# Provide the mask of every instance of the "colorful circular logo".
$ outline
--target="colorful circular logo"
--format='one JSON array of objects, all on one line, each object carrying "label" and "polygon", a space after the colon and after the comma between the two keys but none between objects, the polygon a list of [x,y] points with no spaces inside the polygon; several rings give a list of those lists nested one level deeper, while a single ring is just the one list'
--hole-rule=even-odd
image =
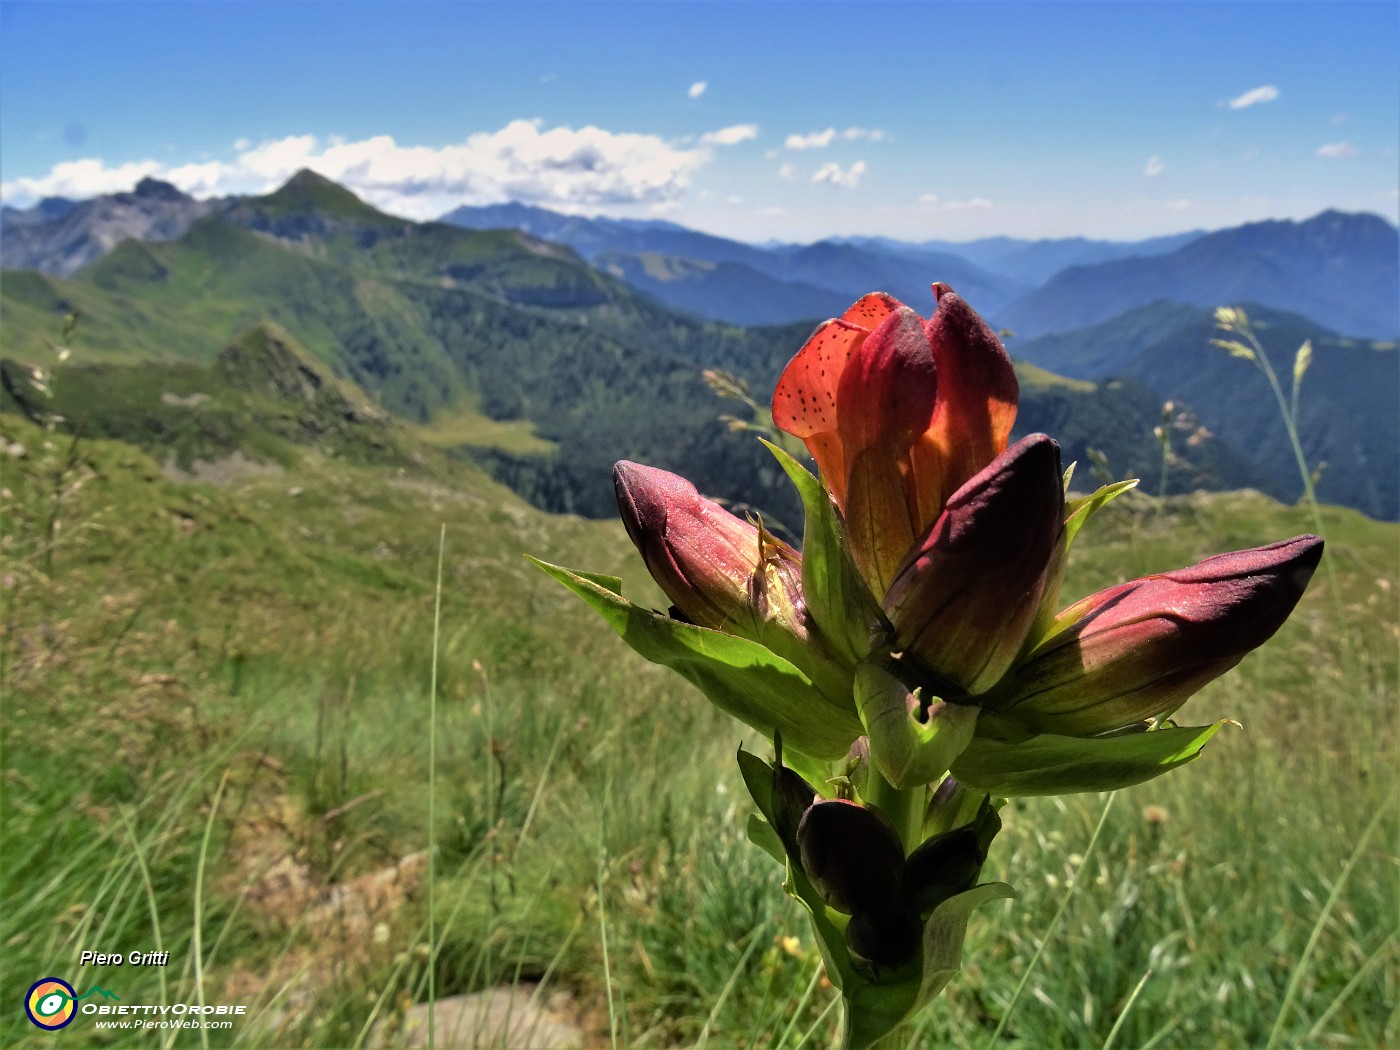
[{"label": "colorful circular logo", "polygon": [[44,1030],[58,1030],[70,1024],[76,1013],[75,1001],[77,997],[73,987],[61,979],[49,977],[35,982],[28,991],[25,1001],[26,1014],[32,1023]]}]

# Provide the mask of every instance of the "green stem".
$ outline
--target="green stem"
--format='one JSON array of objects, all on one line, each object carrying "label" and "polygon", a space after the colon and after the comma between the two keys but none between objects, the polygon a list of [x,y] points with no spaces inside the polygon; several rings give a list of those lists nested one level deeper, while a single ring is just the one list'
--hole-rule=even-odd
[{"label": "green stem", "polygon": [[922,829],[924,814],[924,789],[899,790],[894,787],[871,765],[863,801],[879,808],[895,827],[907,854],[922,841]]}]

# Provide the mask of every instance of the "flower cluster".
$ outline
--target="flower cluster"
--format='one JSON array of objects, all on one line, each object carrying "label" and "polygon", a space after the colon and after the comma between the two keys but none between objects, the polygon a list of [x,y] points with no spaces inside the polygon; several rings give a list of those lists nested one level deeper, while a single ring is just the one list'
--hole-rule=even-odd
[{"label": "flower cluster", "polygon": [[810,910],[829,971],[847,996],[847,1042],[872,1042],[933,996],[955,968],[968,911],[1011,890],[976,881],[997,828],[996,805],[1013,796],[1114,789],[1148,779],[1195,758],[1222,723],[1180,728],[1170,718],[1187,698],[1273,635],[1296,605],[1321,557],[1322,540],[1306,535],[1118,585],[1061,608],[1061,584],[1071,545],[1091,517],[1132,482],[1071,499],[1056,442],[1040,433],[1009,444],[1019,398],[1015,371],[996,333],[952,290],[935,283],[936,310],[928,320],[887,294],[871,294],[817,329],[782,372],[771,404],[774,424],[806,445],[819,476],[770,444],[802,498],[806,518],[802,552],[701,496],[687,480],[654,468],[622,461],[614,470],[621,515],[650,572],[674,606],[663,616],[623,600],[618,580],[541,565],[601,612],[636,651],[687,676],[717,705],[776,740],[773,764],[741,751],[740,768],[763,818],[751,832],[789,871],[789,884]]}]

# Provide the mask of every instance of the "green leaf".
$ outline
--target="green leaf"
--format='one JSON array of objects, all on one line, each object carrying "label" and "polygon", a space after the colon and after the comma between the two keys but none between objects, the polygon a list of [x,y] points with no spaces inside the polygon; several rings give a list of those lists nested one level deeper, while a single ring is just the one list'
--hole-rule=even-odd
[{"label": "green leaf", "polygon": [[748,839],[781,864],[787,866],[788,859],[782,842],[772,825],[757,814],[749,814],[746,830]]},{"label": "green leaf", "polygon": [[1060,620],[1057,615],[1062,581],[1068,562],[1069,550],[1078,534],[1093,516],[1113,499],[1137,486],[1138,480],[1130,479],[1105,484],[1088,496],[1066,502],[1064,531],[1047,573],[1047,583],[1035,621],[1028,633],[1018,661],[1072,624],[1072,619]]},{"label": "green leaf", "polygon": [[1016,899],[1016,891],[1006,883],[997,882],[979,885],[946,900],[937,907],[925,924],[923,942],[923,964],[919,989],[914,1008],[920,1008],[936,997],[961,968],[962,952],[968,920],[975,909],[995,900]]},{"label": "green leaf", "polygon": [[906,790],[929,784],[941,778],[973,737],[980,709],[974,706],[935,702],[929,706],[927,721],[919,722],[910,711],[909,691],[900,680],[876,664],[864,663],[857,666],[855,676],[855,697],[858,711],[870,741],[871,756],[881,774],[895,789]]},{"label": "green leaf", "polygon": [[1066,504],[1065,540],[1067,548],[1081,529],[1097,512],[1114,499],[1140,484],[1136,478],[1103,485],[1091,495],[1070,501]]},{"label": "green leaf", "polygon": [[774,816],[772,802],[773,766],[761,758],[746,751],[741,747],[736,755],[741,774],[750,795],[765,820],[771,823]]},{"label": "green leaf", "polygon": [[1121,736],[1076,738],[1043,733],[1015,743],[976,737],[952,766],[952,773],[963,786],[1001,796],[1028,796],[1106,791],[1144,782],[1195,759],[1207,741],[1225,724],[1224,720],[1202,727],[1167,728]]},{"label": "green leaf", "polygon": [[674,620],[626,601],[611,585],[615,577],[593,577],[531,558],[531,562],[575,593],[598,612],[633,649],[652,662],[669,667],[697,686],[713,704],[768,736],[779,730],[793,749],[820,758],[842,757],[863,729],[853,713],[827,699],[797,667],[756,642]]},{"label": "green leaf", "polygon": [[823,636],[848,666],[860,660],[870,650],[870,626],[879,620],[880,613],[867,587],[851,562],[845,546],[843,525],[821,482],[785,451],[770,442],[764,442],[797,488],[804,507],[803,574],[803,592],[807,607]]}]

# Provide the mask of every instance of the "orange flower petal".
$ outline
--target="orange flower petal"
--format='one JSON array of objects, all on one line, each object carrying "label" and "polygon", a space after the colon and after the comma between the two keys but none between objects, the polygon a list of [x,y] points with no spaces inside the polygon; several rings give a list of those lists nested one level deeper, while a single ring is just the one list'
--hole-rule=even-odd
[{"label": "orange flower petal", "polygon": [[907,307],[899,306],[872,332],[848,363],[839,385],[837,399],[839,431],[848,467],[844,511],[855,564],[877,595],[882,596],[919,532],[908,496],[908,449],[928,427],[935,408],[938,383],[924,320]]},{"label": "orange flower petal", "polygon": [[926,322],[916,312],[902,305],[886,317],[852,355],[840,379],[836,395],[837,423],[849,460],[856,452],[874,448],[884,449],[892,458],[901,456],[930,425],[936,409],[938,385]]},{"label": "orange flower petal", "polygon": [[851,356],[869,334],[869,330],[844,319],[832,319],[823,323],[791,360],[780,377],[773,396],[772,411],[777,428],[804,440],[838,505],[844,505],[846,464],[841,442],[837,435],[837,391],[841,376]]},{"label": "orange flower petal", "polygon": [[880,325],[888,315],[902,308],[904,304],[889,294],[875,291],[864,296],[845,311],[842,319],[872,331]]},{"label": "orange flower petal", "polygon": [[1004,451],[1015,419],[1019,389],[1010,358],[994,332],[968,304],[944,284],[933,285],[939,305],[927,327],[938,374],[938,402],[931,426],[911,451],[919,532],[933,522],[952,493]]}]

